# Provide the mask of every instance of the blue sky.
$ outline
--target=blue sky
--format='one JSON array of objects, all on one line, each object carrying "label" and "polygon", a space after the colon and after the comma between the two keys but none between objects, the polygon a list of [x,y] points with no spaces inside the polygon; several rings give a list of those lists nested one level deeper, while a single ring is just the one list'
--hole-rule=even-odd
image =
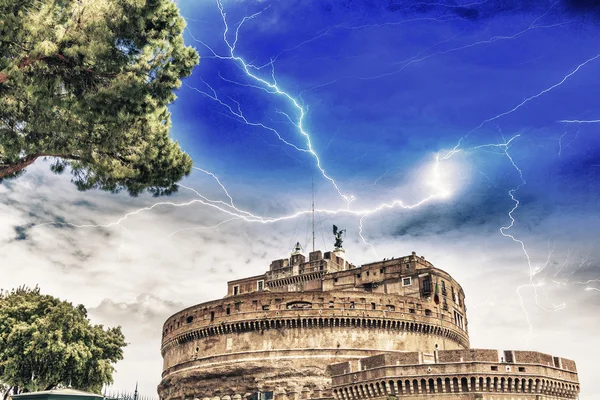
[{"label": "blue sky", "polygon": [[[252,222],[199,202],[199,195],[229,203],[221,182],[239,209],[269,219],[309,210],[311,182],[314,178],[317,209],[317,248],[332,247],[331,223],[348,230],[344,245],[349,259],[355,264],[416,252],[453,275],[465,289],[472,347],[533,350],[577,360],[584,400],[598,399],[597,334],[600,329],[600,250],[600,123],[559,122],[563,120],[600,120],[600,9],[588,1],[318,1],[223,1],[230,47],[240,22],[251,15],[239,28],[233,61],[223,35],[225,27],[217,2],[177,1],[186,22],[185,42],[196,47],[202,60],[182,85],[171,108],[172,135],[193,158],[195,167],[213,173],[220,181],[196,168],[175,196],[165,199],[76,191],[68,174],[53,175],[41,159],[19,179],[0,183],[0,288],[39,284],[45,292],[88,306],[93,321],[110,325],[121,324],[130,344],[117,368],[115,388],[131,390],[139,379],[141,393],[152,395],[160,379],[160,326],[169,315],[184,307],[224,296],[226,281],[264,272],[272,260],[287,256],[297,240],[310,250],[310,224],[307,214],[273,223]],[[357,197],[349,206],[332,184],[318,169],[315,156],[343,195]],[[307,152],[307,140],[296,125],[303,111],[303,132],[308,133],[316,155]],[[253,65],[248,70],[264,82],[249,77],[242,64]],[[273,85],[291,97],[273,93]]]},{"label": "blue sky", "polygon": [[[598,147],[597,124],[569,124],[557,122],[562,119],[597,119],[600,100],[595,94],[599,88],[598,61],[593,60],[561,84],[502,117],[483,123],[518,106],[522,101],[556,85],[582,63],[598,54],[598,22],[588,14],[572,11],[561,2],[508,2],[498,10],[492,1],[465,7],[429,6],[410,2],[366,5],[362,2],[235,2],[223,4],[229,26],[228,41],[234,42],[236,28],[244,16],[261,13],[241,26],[235,54],[249,64],[265,67],[250,72],[271,83],[273,70],[278,87],[297,100],[306,113],[303,124],[326,171],[339,182],[345,192],[353,193],[385,174],[382,184],[389,187],[404,179],[407,170],[439,152],[450,149],[465,135],[461,148],[468,149],[482,144],[499,143],[517,134],[521,135],[510,148],[532,187],[530,196],[537,197],[533,187],[538,177],[551,175],[541,189],[562,198],[558,189],[567,183],[595,178],[593,149]],[[246,119],[273,127],[290,143],[306,148],[305,140],[280,111],[297,121],[298,113],[287,98],[244,85],[256,85],[233,59],[215,59],[207,46],[223,57],[230,51],[223,41],[224,24],[215,4],[181,2],[181,9],[188,22],[187,42],[195,45],[204,58],[179,92],[179,100],[172,106],[174,135],[199,165],[217,166],[225,174],[234,174],[250,182],[269,180],[269,185],[310,184],[307,177],[314,173],[314,159],[281,143],[269,130],[245,125],[222,105],[194,91],[214,89],[222,101],[235,108],[238,101]],[[479,177],[491,174],[511,185],[512,166],[508,163],[486,162],[490,155],[469,153],[468,159],[482,171],[472,185],[486,185]],[[579,184],[574,195],[590,196],[594,185]]]}]

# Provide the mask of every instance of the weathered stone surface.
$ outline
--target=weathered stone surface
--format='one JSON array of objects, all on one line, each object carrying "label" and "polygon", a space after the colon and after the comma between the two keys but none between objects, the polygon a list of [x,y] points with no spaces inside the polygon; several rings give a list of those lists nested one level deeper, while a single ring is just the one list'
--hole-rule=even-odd
[{"label": "weathered stone surface", "polygon": [[[190,307],[170,317],[164,324],[162,345],[163,379],[158,389],[161,400],[182,400],[194,398],[213,398],[217,400],[240,400],[258,392],[272,392],[275,400],[380,398],[394,396],[418,399],[539,399],[531,396],[555,396],[568,398],[579,391],[574,361],[534,352],[470,349],[463,289],[451,276],[414,253],[409,256],[362,265],[359,269],[345,260],[342,252],[312,252],[308,259],[297,252],[287,259],[273,261],[265,274],[229,282],[226,298]],[[537,386],[530,392],[523,390],[530,380]],[[402,382],[409,385],[403,393]]]}]

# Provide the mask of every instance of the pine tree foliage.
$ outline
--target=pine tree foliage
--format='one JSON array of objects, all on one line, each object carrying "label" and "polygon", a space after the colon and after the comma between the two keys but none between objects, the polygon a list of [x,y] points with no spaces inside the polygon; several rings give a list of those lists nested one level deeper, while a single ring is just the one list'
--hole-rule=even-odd
[{"label": "pine tree foliage", "polygon": [[100,393],[103,384],[112,383],[113,364],[123,358],[123,348],[126,344],[120,327],[104,329],[102,325],[91,325],[87,317],[87,311],[83,305],[74,306],[70,303],[50,296],[41,294],[39,288],[22,287],[8,292],[0,292],[0,384],[6,389],[17,389],[17,392],[47,390],[59,385],[70,386],[76,389]]},{"label": "pine tree foliage", "polygon": [[194,49],[184,44],[182,35],[185,23],[172,0],[0,0],[0,140],[0,179],[18,176],[39,157],[55,157],[52,171],[59,172],[70,166],[74,182],[80,190],[95,188],[116,192],[126,189],[132,196],[148,190],[155,195],[168,194],[176,190],[175,183],[191,171],[191,158],[169,137],[170,115],[166,106],[175,100],[174,90],[180,86],[182,78],[188,76],[199,59]]}]

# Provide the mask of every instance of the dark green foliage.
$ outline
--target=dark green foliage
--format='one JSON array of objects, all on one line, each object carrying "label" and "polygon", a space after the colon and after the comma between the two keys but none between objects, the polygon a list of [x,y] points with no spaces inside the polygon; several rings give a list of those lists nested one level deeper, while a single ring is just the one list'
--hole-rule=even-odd
[{"label": "dark green foliage", "polygon": [[76,306],[48,295],[41,294],[38,288],[32,289],[22,287],[9,292],[0,292],[0,386],[17,388],[19,392],[45,390],[61,384],[65,386],[71,384],[73,388],[100,393],[103,384],[112,383],[113,364],[123,358],[122,349],[126,344],[120,327],[104,329],[101,325],[91,325],[87,317],[87,311],[83,305]]},{"label": "dark green foliage", "polygon": [[182,34],[185,24],[174,2],[166,0],[0,0],[0,158],[0,179],[16,176],[39,157],[57,157],[59,161],[51,169],[60,173],[67,165],[71,167],[74,182],[80,190],[95,188],[116,192],[124,189],[134,196],[147,189],[156,195],[172,193],[176,188],[175,183],[190,172],[192,161],[169,136],[171,118],[166,106],[175,100],[174,90],[181,85],[180,79],[189,75],[199,58],[194,49],[184,45]]}]

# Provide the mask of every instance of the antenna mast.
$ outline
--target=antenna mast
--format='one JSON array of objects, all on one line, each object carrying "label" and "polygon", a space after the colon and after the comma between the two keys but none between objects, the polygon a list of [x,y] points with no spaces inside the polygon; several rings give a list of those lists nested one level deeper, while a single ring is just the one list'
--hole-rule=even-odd
[{"label": "antenna mast", "polygon": [[315,216],[314,195],[314,177],[311,176],[312,196],[312,250],[314,253],[315,249]]}]

